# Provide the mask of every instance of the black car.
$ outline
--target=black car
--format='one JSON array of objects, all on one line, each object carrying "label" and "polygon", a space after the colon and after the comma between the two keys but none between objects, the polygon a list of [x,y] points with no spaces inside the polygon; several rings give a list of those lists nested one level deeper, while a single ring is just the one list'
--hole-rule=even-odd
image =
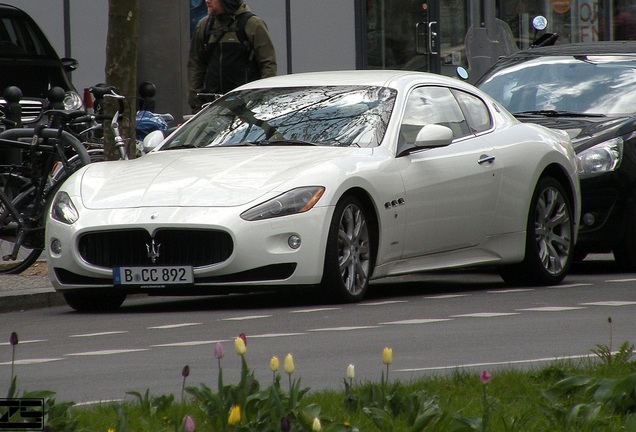
[{"label": "black car", "polygon": [[[0,4],[0,95],[4,95],[5,89],[12,86],[16,86],[21,90],[22,122],[27,127],[42,120],[42,112],[48,105],[49,90],[54,87],[59,87],[64,90],[63,102],[66,109],[78,109],[82,107],[82,100],[73,85],[67,74],[76,68],[79,63],[74,59],[66,58],[60,59],[45,35],[33,19],[25,12],[11,5]],[[4,104],[7,100],[1,99],[0,103]]]},{"label": "black car", "polygon": [[621,41],[614,42],[576,43],[524,50],[501,59],[476,82],[477,86],[495,98],[521,121],[535,123],[569,132],[578,157],[582,199],[582,216],[575,256],[582,260],[589,253],[613,253],[616,261],[626,271],[636,271],[636,42]]}]

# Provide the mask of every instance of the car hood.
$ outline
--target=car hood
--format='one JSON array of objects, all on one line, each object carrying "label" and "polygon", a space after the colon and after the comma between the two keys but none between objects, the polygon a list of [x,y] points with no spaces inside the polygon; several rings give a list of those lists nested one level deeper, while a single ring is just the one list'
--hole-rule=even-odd
[{"label": "car hood", "polygon": [[572,144],[577,152],[584,150],[610,137],[623,135],[632,131],[635,127],[635,119],[629,116],[613,117],[577,117],[519,116],[518,119],[523,122],[539,124],[548,128],[566,131],[572,140]]},{"label": "car hood", "polygon": [[[89,165],[81,172],[80,192],[83,205],[91,209],[104,209],[158,206],[240,206],[255,200],[286,182],[296,178],[300,179],[311,170],[321,170],[320,165],[356,153],[370,154],[372,149],[319,147],[263,147],[235,148],[209,148],[185,150],[171,150],[154,152],[132,161],[101,162]],[[302,185],[299,181],[289,187]]]}]

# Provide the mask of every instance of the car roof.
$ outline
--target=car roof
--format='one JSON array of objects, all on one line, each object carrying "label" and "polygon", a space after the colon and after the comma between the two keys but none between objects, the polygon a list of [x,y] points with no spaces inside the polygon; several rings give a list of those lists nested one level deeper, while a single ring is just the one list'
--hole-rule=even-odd
[{"label": "car roof", "polygon": [[406,82],[424,79],[428,84],[455,85],[463,88],[467,85],[460,80],[437,74],[422,72],[399,70],[340,70],[338,71],[331,71],[309,72],[281,75],[252,82],[240,87],[239,89],[270,87],[292,87],[338,85],[358,85],[363,86],[400,87]]},{"label": "car roof", "polygon": [[516,52],[506,58],[533,58],[543,56],[557,56],[580,55],[603,55],[626,54],[632,54],[636,55],[636,41],[601,41],[597,42],[590,42],[572,43],[543,47],[532,48]]}]

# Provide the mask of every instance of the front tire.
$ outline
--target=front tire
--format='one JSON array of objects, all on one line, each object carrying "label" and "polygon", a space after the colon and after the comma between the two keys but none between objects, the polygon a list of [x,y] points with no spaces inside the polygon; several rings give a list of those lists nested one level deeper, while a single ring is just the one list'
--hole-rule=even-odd
[{"label": "front tire", "polygon": [[502,267],[499,273],[506,283],[517,285],[557,285],[565,278],[573,261],[574,253],[574,226],[572,204],[568,198],[562,185],[555,179],[551,177],[543,177],[538,183],[532,198],[527,224],[525,258],[520,264]]},{"label": "front tire", "polygon": [[321,285],[321,292],[326,291],[331,301],[349,303],[360,301],[366,294],[374,266],[375,258],[375,246],[373,240],[371,221],[365,208],[358,199],[351,195],[342,199],[336,206],[329,230],[325,258],[323,278]]}]

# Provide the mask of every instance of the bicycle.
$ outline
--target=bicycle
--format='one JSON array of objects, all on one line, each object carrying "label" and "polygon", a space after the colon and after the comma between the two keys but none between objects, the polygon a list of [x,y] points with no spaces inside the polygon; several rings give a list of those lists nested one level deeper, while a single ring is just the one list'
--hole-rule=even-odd
[{"label": "bicycle", "polygon": [[[13,128],[0,133],[0,147],[3,151],[5,159],[0,165],[0,273],[17,274],[27,269],[37,260],[45,248],[44,241],[44,226],[46,215],[52,198],[59,187],[74,171],[91,162],[88,151],[79,140],[61,126],[56,128],[39,126],[35,128]],[[64,113],[70,117],[80,116],[80,111],[74,114]],[[73,155],[68,157],[70,148]]]}]

